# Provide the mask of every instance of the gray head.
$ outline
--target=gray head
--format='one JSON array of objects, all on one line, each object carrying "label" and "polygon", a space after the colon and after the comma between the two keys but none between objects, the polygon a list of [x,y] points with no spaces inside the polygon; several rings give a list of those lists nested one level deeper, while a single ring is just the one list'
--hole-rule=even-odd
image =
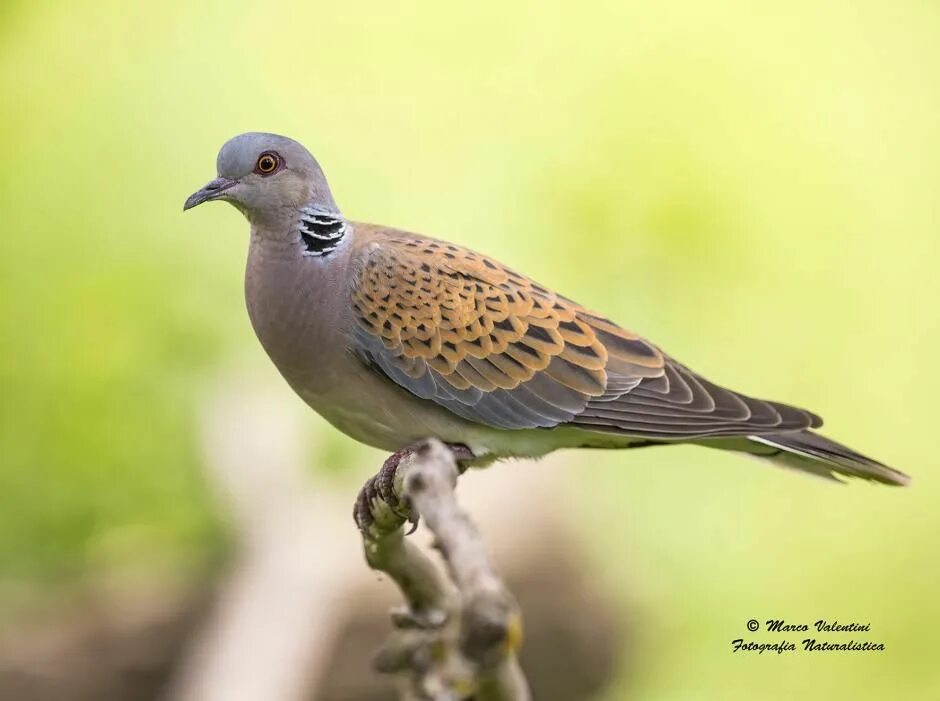
[{"label": "gray head", "polygon": [[291,212],[302,206],[311,204],[332,212],[339,212],[325,178],[317,162],[305,147],[290,138],[268,133],[250,132],[232,138],[222,146],[217,158],[217,177],[188,198],[184,205],[184,211],[209,200],[223,200],[231,203],[251,220],[277,216],[286,210]]}]

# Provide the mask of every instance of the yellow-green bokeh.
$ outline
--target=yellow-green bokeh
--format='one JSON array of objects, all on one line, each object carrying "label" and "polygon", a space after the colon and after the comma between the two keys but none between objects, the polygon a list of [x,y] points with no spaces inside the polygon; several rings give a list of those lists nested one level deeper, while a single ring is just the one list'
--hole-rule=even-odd
[{"label": "yellow-green bokeh", "polygon": [[[198,572],[217,555],[223,538],[201,476],[194,415],[203,379],[231,355],[260,354],[247,323],[240,291],[247,227],[234,211],[217,205],[181,215],[184,197],[214,175],[214,154],[224,139],[245,130],[281,131],[316,152],[347,215],[431,233],[485,250],[646,335],[719,383],[813,408],[825,416],[828,433],[914,474],[911,490],[838,488],[697,448],[573,457],[586,535],[596,547],[597,570],[644,619],[635,653],[641,662],[609,694],[610,699],[940,698],[940,676],[932,659],[940,645],[940,492],[936,440],[940,282],[940,8],[931,2],[667,2],[505,3],[116,2],[10,2],[0,7],[0,463],[0,592],[59,591],[107,566]],[[880,655],[744,656],[729,653],[747,618],[864,619],[889,649]],[[363,453],[324,429],[330,457],[358,471]]]}]

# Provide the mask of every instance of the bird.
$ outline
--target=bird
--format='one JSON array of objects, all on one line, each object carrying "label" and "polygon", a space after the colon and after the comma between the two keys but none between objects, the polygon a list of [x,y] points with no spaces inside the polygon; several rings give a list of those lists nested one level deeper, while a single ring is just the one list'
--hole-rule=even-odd
[{"label": "bird", "polygon": [[286,381],[302,400],[343,433],[367,445],[392,452],[391,465],[426,438],[436,438],[453,448],[463,467],[481,467],[503,458],[536,458],[562,448],[627,449],[688,443],[755,456],[778,465],[840,482],[849,476],[890,485],[908,485],[908,475],[817,433],[823,419],[809,410],[728,390],[700,376],[653,343],[488,256],[450,242],[402,230],[347,219],[337,205],[318,161],[300,142],[275,134],[250,131],[228,140],[217,154],[217,177],[186,199],[183,211],[216,199],[232,204],[251,224],[244,286],[248,315],[260,343]]}]

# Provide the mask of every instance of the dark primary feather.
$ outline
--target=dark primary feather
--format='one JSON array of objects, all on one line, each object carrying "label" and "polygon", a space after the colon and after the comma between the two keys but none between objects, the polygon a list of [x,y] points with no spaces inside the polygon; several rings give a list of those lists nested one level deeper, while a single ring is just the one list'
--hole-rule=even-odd
[{"label": "dark primary feather", "polygon": [[744,435],[815,428],[823,423],[819,417],[805,410],[774,402],[752,398],[720,387],[695,374],[670,358],[666,358],[663,374],[655,378],[644,379],[631,389],[590,400],[586,407],[573,421],[577,425],[647,437],[671,440],[723,435]]}]

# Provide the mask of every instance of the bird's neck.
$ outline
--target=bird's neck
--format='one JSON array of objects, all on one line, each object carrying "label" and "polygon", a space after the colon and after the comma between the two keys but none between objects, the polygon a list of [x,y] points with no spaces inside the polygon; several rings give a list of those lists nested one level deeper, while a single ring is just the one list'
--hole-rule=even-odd
[{"label": "bird's neck", "polygon": [[[349,283],[347,272],[353,248],[354,230],[348,222],[332,223],[318,216],[312,225],[299,223],[314,220],[314,215],[305,215],[302,220],[298,218],[280,222],[276,228],[261,227],[253,223],[246,271],[245,290],[248,312],[254,329],[266,351],[289,382],[317,386],[329,382],[329,375],[322,372],[323,367],[330,367],[330,355],[345,348],[346,309]],[[312,251],[307,237],[314,238]]]},{"label": "bird's neck", "polygon": [[338,249],[346,236],[351,232],[351,225],[336,208],[311,204],[300,208],[287,208],[258,212],[248,214],[253,240],[257,239],[267,244],[273,249],[280,248],[288,250],[299,246],[304,255],[314,257],[327,257]]}]

